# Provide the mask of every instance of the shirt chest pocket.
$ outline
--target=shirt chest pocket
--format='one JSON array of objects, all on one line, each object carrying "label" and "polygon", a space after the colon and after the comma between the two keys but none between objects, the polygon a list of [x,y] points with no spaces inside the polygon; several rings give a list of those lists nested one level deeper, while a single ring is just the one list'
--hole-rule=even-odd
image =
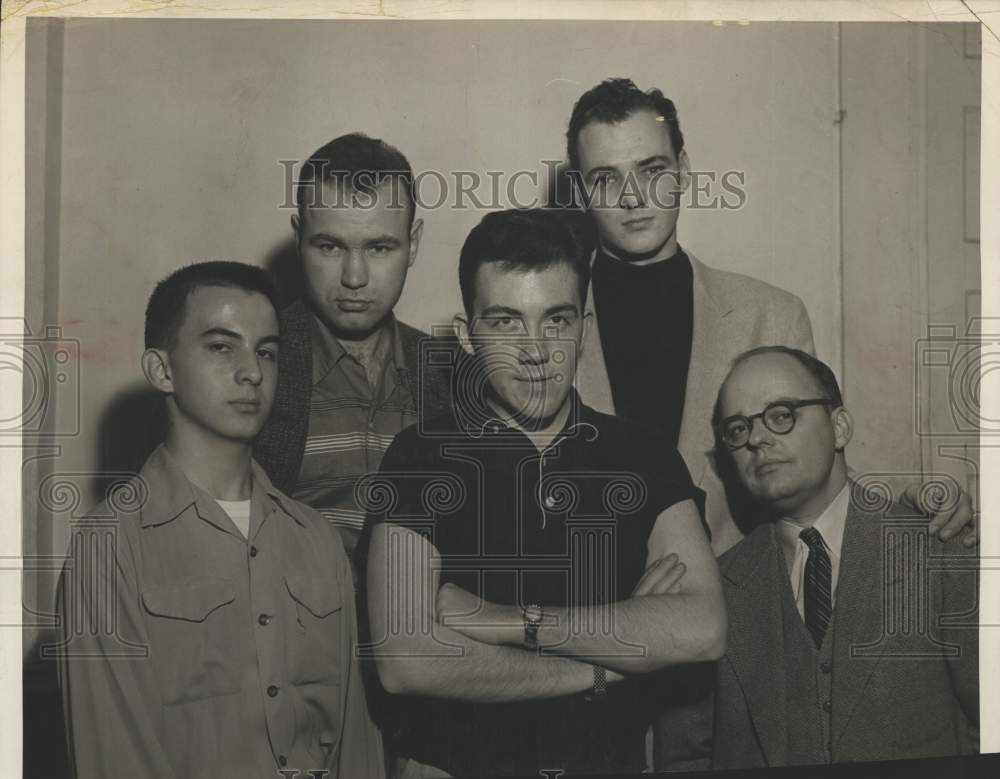
[{"label": "shirt chest pocket", "polygon": [[240,631],[235,609],[236,589],[231,579],[205,577],[142,591],[142,603],[146,612],[150,641],[150,658],[157,676],[164,704],[180,704],[239,692],[238,659],[231,654]]},{"label": "shirt chest pocket", "polygon": [[289,575],[285,579],[289,612],[286,635],[286,662],[290,681],[296,684],[339,684],[341,658],[345,628],[341,584],[332,576]]}]

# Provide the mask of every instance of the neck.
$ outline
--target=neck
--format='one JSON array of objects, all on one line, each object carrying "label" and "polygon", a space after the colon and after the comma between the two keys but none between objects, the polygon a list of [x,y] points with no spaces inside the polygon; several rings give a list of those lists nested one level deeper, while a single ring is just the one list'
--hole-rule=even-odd
[{"label": "neck", "polygon": [[819,518],[836,498],[848,481],[848,477],[846,463],[842,455],[838,455],[828,479],[821,489],[812,494],[809,498],[793,508],[787,510],[784,514],[784,518],[804,528],[812,527]]},{"label": "neck", "polygon": [[675,230],[662,246],[650,253],[644,254],[630,254],[613,250],[606,246],[603,242],[600,244],[601,252],[612,259],[634,266],[647,266],[666,260],[674,256],[680,250]]},{"label": "neck", "polygon": [[228,440],[204,435],[180,425],[170,424],[165,441],[166,447],[188,479],[215,499],[234,501],[249,499],[251,494],[251,468],[252,444],[248,442]]},{"label": "neck", "polygon": [[487,402],[490,407],[503,422],[525,434],[539,451],[547,447],[562,431],[569,417],[570,407],[570,398],[551,418],[543,420],[539,419],[534,420],[520,419],[507,413],[494,401],[488,398]]}]

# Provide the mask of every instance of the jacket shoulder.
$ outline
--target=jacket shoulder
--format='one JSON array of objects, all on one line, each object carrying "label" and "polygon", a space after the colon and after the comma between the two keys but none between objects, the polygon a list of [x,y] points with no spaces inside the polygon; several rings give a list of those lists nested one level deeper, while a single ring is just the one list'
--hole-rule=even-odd
[{"label": "jacket shoulder", "polygon": [[802,301],[797,295],[763,280],[739,273],[701,264],[703,278],[709,287],[722,292],[729,298],[744,299],[753,299],[759,303],[768,302],[780,309],[786,309],[790,306],[803,306]]}]

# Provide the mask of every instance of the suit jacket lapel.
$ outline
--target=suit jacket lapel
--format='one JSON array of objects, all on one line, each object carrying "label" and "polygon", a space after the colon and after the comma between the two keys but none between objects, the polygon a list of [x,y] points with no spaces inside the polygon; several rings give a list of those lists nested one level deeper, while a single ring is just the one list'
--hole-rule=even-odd
[{"label": "suit jacket lapel", "polygon": [[577,389],[585,403],[599,413],[614,414],[615,410],[602,347],[593,292],[592,283],[588,288],[586,306],[592,313],[592,321],[589,333],[583,347],[583,353],[577,369],[576,383]]},{"label": "suit jacket lapel", "polygon": [[878,516],[863,512],[856,507],[854,496],[856,485],[851,483],[852,494],[845,527],[834,615],[834,705],[831,725],[834,746],[838,742],[885,648],[883,612],[886,606],[882,591],[883,574],[892,575],[880,562],[883,553],[882,526]]},{"label": "suit jacket lapel", "polygon": [[681,428],[678,443],[678,449],[687,463],[694,483],[701,484],[708,461],[705,455],[713,446],[710,422],[713,408],[720,383],[728,368],[726,353],[726,339],[720,323],[732,311],[731,307],[719,300],[713,289],[710,270],[688,252],[693,274],[693,320],[691,354],[689,363]]},{"label": "suit jacket lapel", "polygon": [[787,754],[787,724],[783,626],[781,610],[781,576],[786,576],[778,549],[773,524],[769,523],[757,527],[734,551],[723,567],[729,619],[729,644],[727,654],[743,692],[756,734],[769,765],[783,765]]}]

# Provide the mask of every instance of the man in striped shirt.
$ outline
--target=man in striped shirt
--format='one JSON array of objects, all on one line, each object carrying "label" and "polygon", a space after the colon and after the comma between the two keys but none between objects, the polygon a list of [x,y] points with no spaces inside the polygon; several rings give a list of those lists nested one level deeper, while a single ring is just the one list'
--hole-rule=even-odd
[{"label": "man in striped shirt", "polygon": [[448,408],[446,376],[420,370],[420,342],[425,334],[396,320],[392,311],[402,292],[408,269],[416,260],[423,224],[416,216],[412,169],[403,154],[383,141],[355,133],[336,138],[314,153],[302,167],[297,192],[297,214],[291,217],[305,284],[305,297],[284,309],[281,318],[283,352],[274,411],[257,441],[255,456],[279,487],[316,510],[338,527],[348,553],[352,554],[366,517],[353,490],[360,475],[377,471],[384,453],[397,432],[417,421],[418,408],[437,415]]}]

